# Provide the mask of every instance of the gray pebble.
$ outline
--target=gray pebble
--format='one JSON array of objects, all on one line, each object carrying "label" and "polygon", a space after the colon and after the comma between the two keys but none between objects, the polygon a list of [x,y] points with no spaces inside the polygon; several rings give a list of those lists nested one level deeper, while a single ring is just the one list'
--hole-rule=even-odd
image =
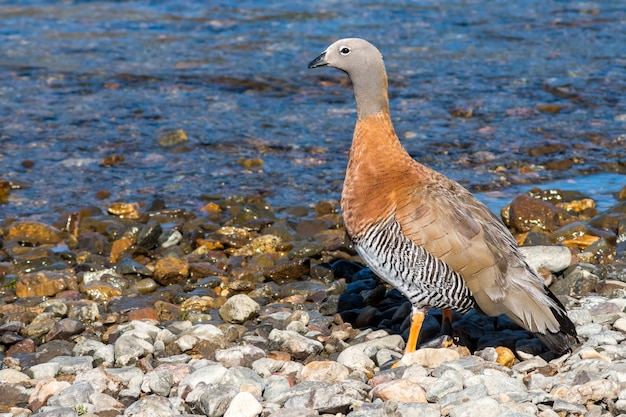
[{"label": "gray pebble", "polygon": [[359,404],[362,402],[341,393],[341,388],[337,385],[318,382],[310,382],[306,381],[294,386],[288,395],[289,397],[284,403],[285,408],[303,408],[314,409],[323,414],[325,413],[332,414],[341,413],[346,414],[355,404]]},{"label": "gray pebble", "polygon": [[588,325],[588,324],[592,323],[593,319],[591,314],[588,309],[576,308],[578,309],[572,309],[568,311],[568,316],[576,326]]},{"label": "gray pebble", "polygon": [[475,375],[468,378],[464,381],[465,386],[469,387],[474,385],[481,384],[485,386],[490,396],[495,396],[503,393],[508,395],[519,394],[523,395],[526,393],[526,389],[522,382],[521,382],[516,379],[511,378],[507,375],[494,370],[487,370],[492,371],[481,375]]},{"label": "gray pebble", "polygon": [[433,403],[437,402],[446,395],[463,390],[463,381],[462,377],[458,372],[452,371],[446,371],[432,384],[428,388],[426,391],[426,397],[428,401]]},{"label": "gray pebble", "polygon": [[105,345],[95,351],[93,355],[94,361],[94,365],[97,366],[113,367],[115,363],[115,345]]},{"label": "gray pebble", "polygon": [[244,367],[234,367],[226,370],[219,383],[231,384],[239,389],[242,385],[253,386],[258,392],[260,396],[264,388],[264,383],[262,378],[251,369]]},{"label": "gray pebble", "polygon": [[142,397],[142,398],[130,405],[124,412],[123,416],[136,417],[168,417],[182,414],[175,405],[171,403],[169,399],[164,397],[153,395]]},{"label": "gray pebble", "polygon": [[125,366],[136,363],[141,358],[154,352],[154,346],[152,342],[137,334],[137,332],[129,332],[121,335],[115,342],[115,364],[118,366]]},{"label": "gray pebble", "polygon": [[211,364],[213,365],[204,366],[193,372],[179,383],[178,390],[178,396],[183,397],[184,399],[185,394],[195,389],[200,383],[207,384],[211,384],[215,385],[219,383],[228,369],[220,364]]},{"label": "gray pebble", "polygon": [[78,417],[79,415],[74,407],[41,407],[37,413],[37,417]]},{"label": "gray pebble", "polygon": [[273,329],[270,333],[268,340],[270,344],[270,349],[280,350],[291,354],[294,358],[303,359],[310,355],[318,353],[323,350],[323,346],[320,342],[308,338],[296,332],[284,330]]},{"label": "gray pebble", "polygon": [[79,356],[75,357],[71,356],[59,356],[50,360],[51,363],[58,363],[60,368],[59,371],[62,374],[67,374],[69,375],[78,373],[80,371],[84,371],[89,370],[93,368],[93,358],[90,356]]},{"label": "gray pebble", "polygon": [[232,400],[240,391],[238,387],[230,384],[209,384],[200,397],[197,404],[200,410],[208,416],[223,416],[230,404]]},{"label": "gray pebble", "polygon": [[572,255],[568,247],[560,246],[523,246],[519,248],[529,265],[536,270],[545,269],[553,273],[562,271],[571,265],[570,264]]},{"label": "gray pebble", "polygon": [[285,362],[269,358],[260,358],[252,363],[252,368],[256,373],[262,377],[266,378],[276,373],[284,366]]},{"label": "gray pebble", "polygon": [[249,367],[255,361],[266,356],[265,350],[253,345],[244,345],[242,346],[235,346],[228,349],[218,349],[215,353],[215,359],[223,365],[227,367],[240,366]]},{"label": "gray pebble", "polygon": [[219,310],[220,317],[225,321],[229,323],[242,323],[256,316],[260,310],[260,307],[258,303],[248,296],[243,294],[237,294],[228,299],[224,305]]},{"label": "gray pebble", "polygon": [[282,408],[271,413],[268,417],[316,417],[320,415],[317,410],[315,410],[304,408]]},{"label": "gray pebble", "polygon": [[91,385],[86,381],[79,381],[78,383],[74,383],[72,386],[67,388],[57,395],[50,398],[47,403],[49,406],[66,407],[74,406],[75,404],[88,403],[90,395],[94,393],[95,391]]},{"label": "gray pebble", "polygon": [[42,379],[53,378],[60,372],[61,366],[58,362],[49,362],[32,366],[25,371],[33,379]]},{"label": "gray pebble", "polygon": [[441,412],[439,406],[435,404],[421,403],[398,403],[396,410],[396,414],[400,417],[437,417],[441,416]]},{"label": "gray pebble", "polygon": [[555,399],[552,410],[557,413],[561,412],[583,415],[587,412],[587,408],[581,404],[576,404],[559,399]]},{"label": "gray pebble", "polygon": [[162,370],[149,372],[144,375],[143,381],[141,387],[142,392],[151,393],[167,397],[169,395],[174,383],[174,375],[168,370]]},{"label": "gray pebble", "polygon": [[264,400],[268,401],[275,402],[277,398],[286,398],[285,394],[291,389],[291,385],[287,377],[279,375],[271,375],[264,380],[265,388],[263,392],[263,396]]},{"label": "gray pebble", "polygon": [[462,404],[451,407],[449,411],[449,417],[501,417],[502,415],[500,404],[495,399],[488,397],[484,397],[476,399],[472,399]]},{"label": "gray pebble", "polygon": [[477,384],[468,387],[460,391],[456,392],[451,392],[441,397],[439,404],[442,408],[447,408],[456,406],[467,402],[470,400],[474,400],[480,398],[487,397],[488,395],[487,387],[482,384]]}]

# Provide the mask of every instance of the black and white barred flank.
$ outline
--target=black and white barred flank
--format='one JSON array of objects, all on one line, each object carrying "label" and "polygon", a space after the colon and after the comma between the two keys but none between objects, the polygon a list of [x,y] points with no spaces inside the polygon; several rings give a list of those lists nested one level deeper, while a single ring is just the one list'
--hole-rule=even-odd
[{"label": "black and white barred flank", "polygon": [[399,290],[412,304],[416,308],[449,308],[464,313],[474,307],[474,300],[462,277],[444,262],[423,248],[404,236],[398,223],[392,218],[386,221],[377,223],[370,228],[361,236],[352,240],[357,252],[374,273]]}]

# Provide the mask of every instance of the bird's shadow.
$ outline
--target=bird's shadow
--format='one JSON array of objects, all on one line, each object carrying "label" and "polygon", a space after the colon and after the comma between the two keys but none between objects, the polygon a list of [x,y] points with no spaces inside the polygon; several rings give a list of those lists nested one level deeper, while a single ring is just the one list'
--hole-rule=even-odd
[{"label": "bird's shadow", "polygon": [[[368,268],[356,263],[342,260],[331,264],[336,276],[346,280],[346,291],[338,297],[337,311],[344,322],[350,323],[352,327],[364,330],[385,330],[390,334],[401,334],[406,341],[408,337],[411,313],[411,303],[396,289],[383,282]],[[533,333],[522,328],[504,315],[493,317],[488,316],[475,309],[463,314],[453,311],[453,318],[449,336],[456,345],[465,347],[473,354],[482,352],[489,348],[504,346],[517,354],[540,356],[547,360],[553,359],[554,356]],[[418,347],[441,347],[442,325],[443,316],[441,310],[431,309],[424,320],[418,341]]]}]

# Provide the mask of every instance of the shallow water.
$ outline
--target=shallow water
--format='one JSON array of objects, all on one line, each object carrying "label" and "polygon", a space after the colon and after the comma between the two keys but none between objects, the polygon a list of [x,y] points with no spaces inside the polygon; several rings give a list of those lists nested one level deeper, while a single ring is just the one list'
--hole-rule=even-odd
[{"label": "shallow water", "polygon": [[[595,174],[626,173],[626,4],[609,0],[587,3],[557,1],[496,2],[488,1],[342,2],[204,2],[181,1],[143,2],[30,1],[0,2],[0,178],[22,188],[11,193],[9,203],[0,206],[0,216],[54,220],[62,213],[91,205],[105,207],[113,201],[149,203],[158,196],[170,206],[198,210],[204,203],[203,195],[262,194],[277,208],[339,198],[355,114],[352,93],[342,73],[331,69],[307,70],[307,63],[335,39],[348,36],[366,37],[382,50],[388,67],[392,113],[399,135],[412,156],[454,178],[474,191],[504,192],[553,181],[575,180],[583,193],[593,193],[603,180]],[[156,142],[163,133],[184,128],[190,139],[183,147],[163,148]],[[263,167],[246,170],[237,160],[261,156]],[[101,161],[112,156],[124,156],[124,162],[108,167]],[[111,195],[100,201],[95,193],[106,189]],[[473,117],[459,117],[470,109]]]}]

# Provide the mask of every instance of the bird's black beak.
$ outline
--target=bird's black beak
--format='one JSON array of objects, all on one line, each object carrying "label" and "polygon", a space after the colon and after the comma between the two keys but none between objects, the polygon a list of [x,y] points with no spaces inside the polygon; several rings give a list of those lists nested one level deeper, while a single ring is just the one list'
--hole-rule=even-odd
[{"label": "bird's black beak", "polygon": [[329,64],[325,61],[325,57],[326,53],[325,51],[307,65],[309,69],[328,65]]}]

